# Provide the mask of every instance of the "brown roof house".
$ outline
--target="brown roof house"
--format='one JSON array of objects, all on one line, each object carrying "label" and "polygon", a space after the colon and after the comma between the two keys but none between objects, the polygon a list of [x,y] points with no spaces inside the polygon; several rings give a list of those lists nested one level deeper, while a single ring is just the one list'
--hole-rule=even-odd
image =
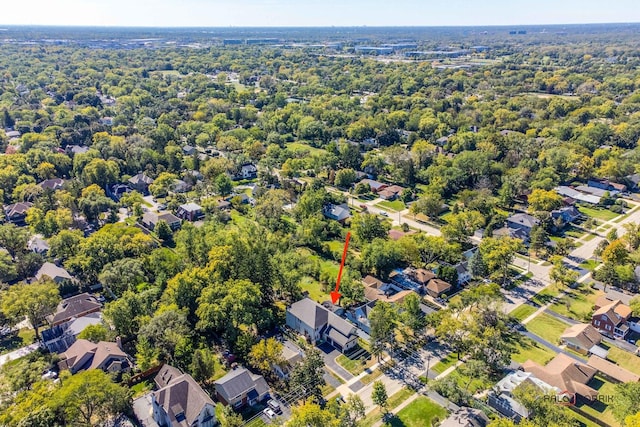
[{"label": "brown roof house", "polygon": [[427,283],[426,290],[429,295],[435,298],[437,298],[451,290],[452,286],[447,282],[441,279],[433,278]]},{"label": "brown roof house", "polygon": [[55,313],[48,319],[51,325],[54,326],[64,323],[74,318],[79,318],[87,315],[91,313],[99,312],[103,305],[98,301],[96,297],[88,293],[83,293],[78,295],[64,299],[58,305]]},{"label": "brown roof house", "polygon": [[131,357],[122,350],[119,341],[118,343],[101,341],[96,343],[83,339],[79,339],[62,354],[62,359],[59,365],[60,369],[69,369],[73,375],[79,371],[85,370],[100,369],[106,372],[120,373],[129,371],[133,364]]},{"label": "brown roof house", "polygon": [[631,311],[630,307],[624,304],[619,300],[612,301],[604,305],[600,306],[598,305],[603,301],[599,300],[596,303],[596,310],[592,315],[592,325],[603,334],[609,337],[624,339],[629,331],[629,326],[626,324],[631,315]]},{"label": "brown roof house", "polygon": [[190,375],[184,374],[177,369],[169,365],[164,365],[156,375],[155,380],[158,390],[151,393],[151,399],[153,410],[153,418],[158,425],[165,427],[212,427],[218,424],[215,415],[215,404],[209,396]]},{"label": "brown roof house", "polygon": [[216,398],[224,405],[231,405],[235,408],[241,407],[247,404],[252,406],[266,398],[269,392],[269,387],[264,378],[260,375],[254,374],[245,368],[240,367],[231,371],[221,378],[215,381]]},{"label": "brown roof house", "polygon": [[590,402],[597,398],[598,392],[587,384],[591,381],[598,371],[597,369],[580,362],[563,353],[558,353],[546,366],[542,366],[535,362],[528,360],[521,365],[522,369],[526,372],[533,373],[536,377],[544,382],[561,390],[561,394],[569,394],[574,396],[578,396]]},{"label": "brown roof house", "polygon": [[602,376],[614,382],[619,383],[636,382],[640,381],[640,376],[602,358],[594,355],[590,357],[587,363],[590,366],[598,370]]},{"label": "brown roof house", "polygon": [[362,279],[364,286],[365,299],[368,301],[383,301],[389,303],[401,303],[407,295],[411,294],[414,291],[400,289],[399,287],[389,283],[385,283],[378,279],[368,274],[366,277]]},{"label": "brown roof house", "polygon": [[567,347],[579,353],[587,355],[591,353],[600,352],[599,348],[606,353],[607,351],[597,345],[602,341],[602,337],[598,330],[589,324],[576,324],[566,329],[560,338],[561,343],[567,345]]}]

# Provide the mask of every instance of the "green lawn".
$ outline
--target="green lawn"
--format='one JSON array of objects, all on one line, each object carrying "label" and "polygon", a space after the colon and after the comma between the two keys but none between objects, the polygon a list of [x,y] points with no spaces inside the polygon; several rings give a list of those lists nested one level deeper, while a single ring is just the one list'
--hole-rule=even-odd
[{"label": "green lawn", "polygon": [[572,237],[576,239],[580,239],[582,237],[586,234],[588,234],[586,232],[575,227],[571,227],[569,230],[565,231],[565,236]]},{"label": "green lawn", "polygon": [[450,367],[455,365],[458,361],[456,353],[451,353],[434,365],[430,369],[440,374]]},{"label": "green lawn", "polygon": [[17,334],[13,334],[6,336],[0,340],[0,354],[5,354],[23,347],[33,343],[35,339],[35,331],[31,329],[24,328],[19,330]]},{"label": "green lawn", "polygon": [[336,359],[336,362],[353,375],[356,376],[363,372],[365,369],[369,368],[376,363],[376,358],[371,356],[370,354],[366,353],[365,356],[360,359],[352,359],[347,356],[343,354],[339,355]]},{"label": "green lawn", "polygon": [[560,294],[561,290],[559,286],[554,284],[548,286],[540,292],[534,296],[531,300],[536,303],[542,306],[545,305]]},{"label": "green lawn", "polygon": [[584,240],[582,241],[587,242],[595,238],[596,236],[596,234],[588,234],[587,236],[582,239]]},{"label": "green lawn", "polygon": [[579,264],[580,267],[590,271],[593,271],[600,263],[600,262],[590,259],[588,259]]},{"label": "green lawn", "polygon": [[537,335],[553,344],[558,344],[560,337],[564,331],[569,326],[568,324],[545,313],[542,313],[526,324],[527,330]]},{"label": "green lawn", "polygon": [[624,368],[639,375],[640,375],[640,357],[632,353],[622,350],[617,347],[613,346],[609,348],[609,353],[607,357],[610,361],[614,362]]},{"label": "green lawn", "polygon": [[593,309],[596,299],[604,292],[594,290],[590,287],[586,285],[582,285],[576,289],[568,290],[566,295],[562,297],[559,301],[553,304],[550,308],[557,313],[574,319],[580,321],[590,321]]},{"label": "green lawn", "polygon": [[300,282],[301,289],[308,292],[309,298],[315,301],[321,302],[329,299],[329,294],[322,289],[322,285],[317,281],[309,276],[304,276]]},{"label": "green lawn", "polygon": [[394,200],[392,201],[386,200],[376,204],[378,207],[391,210],[397,212],[406,209],[405,205],[404,204],[401,200]]},{"label": "green lawn", "polygon": [[[403,402],[416,392],[408,388],[404,388],[389,397],[387,401],[388,403],[388,410],[391,411],[396,408],[399,404]],[[378,407],[376,407],[364,418],[358,422],[358,427],[371,427],[379,421],[382,417],[382,413]],[[391,424],[386,423],[385,426],[390,426]]]},{"label": "green lawn", "polygon": [[395,418],[390,422],[391,426],[396,427],[404,426],[405,427],[417,427],[430,426],[433,419],[437,417],[440,421],[445,419],[447,414],[446,410],[428,398],[423,396],[420,396],[400,411]]},{"label": "green lawn", "polygon": [[606,221],[612,220],[620,215],[606,209],[599,209],[581,206],[577,209],[582,213],[590,217]]},{"label": "green lawn", "polygon": [[535,312],[538,308],[535,307],[527,304],[523,304],[518,307],[509,313],[510,315],[520,321],[524,320],[525,319]]},{"label": "green lawn", "polygon": [[318,148],[313,147],[309,145],[299,142],[292,142],[286,144],[286,148],[296,153],[307,151],[311,154],[321,153],[327,154],[326,150]]},{"label": "green lawn", "polygon": [[366,385],[373,382],[375,380],[381,376],[383,372],[379,369],[377,369],[369,374],[368,374],[361,377],[360,382],[361,382]]},{"label": "green lawn", "polygon": [[139,397],[145,394],[153,389],[154,385],[154,383],[150,380],[146,380],[148,381],[143,381],[139,383],[138,383],[131,387],[131,391],[133,392],[133,398]]},{"label": "green lawn", "polygon": [[615,385],[612,383],[597,375],[588,385],[597,390],[599,395],[603,397],[603,399],[592,404],[588,405],[582,402],[578,402],[577,407],[581,410],[611,426],[620,426],[606,402],[607,397],[616,395]]},{"label": "green lawn", "polygon": [[521,343],[517,345],[516,350],[512,357],[513,360],[519,363],[523,363],[528,360],[532,360],[542,365],[544,365],[555,357],[555,352],[526,337],[524,337]]}]

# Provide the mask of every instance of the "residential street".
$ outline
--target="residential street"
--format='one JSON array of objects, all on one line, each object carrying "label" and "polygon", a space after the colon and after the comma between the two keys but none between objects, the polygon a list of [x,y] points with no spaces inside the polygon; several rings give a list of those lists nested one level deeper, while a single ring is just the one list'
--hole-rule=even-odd
[{"label": "residential street", "polygon": [[6,354],[0,356],[0,367],[12,360],[19,359],[17,358],[23,357],[35,351],[39,348],[39,343],[34,343],[16,350]]}]

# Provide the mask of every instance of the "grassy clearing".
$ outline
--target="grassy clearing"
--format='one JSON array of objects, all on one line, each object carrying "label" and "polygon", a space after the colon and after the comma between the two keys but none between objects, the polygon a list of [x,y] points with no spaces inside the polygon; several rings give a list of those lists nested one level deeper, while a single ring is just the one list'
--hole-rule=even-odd
[{"label": "grassy clearing", "polygon": [[287,149],[296,153],[308,152],[310,154],[320,154],[322,153],[327,154],[326,150],[318,148],[299,142],[292,142],[285,145]]},{"label": "grassy clearing", "polygon": [[599,209],[581,206],[578,209],[581,213],[587,216],[601,220],[608,221],[612,220],[618,217],[620,215],[606,209]]},{"label": "grassy clearing", "polygon": [[528,317],[535,312],[538,308],[535,307],[527,304],[523,304],[518,307],[509,313],[510,315],[520,321],[522,321]]},{"label": "grassy clearing", "polygon": [[430,369],[439,374],[443,373],[448,368],[455,365],[458,361],[457,355],[454,353],[449,353],[446,357],[442,359],[431,368]]},{"label": "grassy clearing", "polygon": [[568,230],[564,232],[565,236],[572,237],[576,239],[579,239],[585,236],[587,233],[584,231],[574,227],[572,227]]},{"label": "grassy clearing", "polygon": [[315,301],[321,302],[329,299],[329,294],[322,289],[322,285],[317,281],[309,276],[302,277],[300,284],[302,290],[308,292],[309,298]]},{"label": "grassy clearing", "polygon": [[147,381],[143,381],[139,383],[138,383],[131,387],[131,391],[133,392],[133,397],[134,399],[141,396],[145,395],[145,394],[153,389],[154,385],[153,381],[148,380]]},{"label": "grassy clearing", "polygon": [[562,321],[545,313],[542,313],[527,323],[526,328],[529,331],[548,341],[553,344],[558,344],[561,336],[564,331],[569,325]]},{"label": "grassy clearing", "polygon": [[596,234],[588,234],[587,236],[582,239],[584,240],[582,241],[587,242],[594,239],[596,236]]},{"label": "grassy clearing", "polygon": [[590,287],[585,285],[582,285],[576,289],[568,290],[566,295],[562,297],[559,301],[555,303],[550,307],[554,312],[579,321],[590,321],[593,310],[593,307],[597,298],[603,294],[603,292],[594,290]]},{"label": "grassy clearing", "polygon": [[395,418],[400,422],[395,423],[395,419],[390,422],[391,426],[419,427],[431,425],[433,419],[437,417],[439,420],[443,420],[447,414],[446,410],[428,398],[423,396],[420,396],[400,411]]},{"label": "grassy clearing", "polygon": [[396,212],[406,209],[405,205],[404,204],[401,200],[394,200],[392,201],[386,200],[376,204],[378,207],[387,209],[392,210]]},{"label": "grassy clearing", "polygon": [[528,360],[532,360],[542,365],[544,365],[555,357],[555,352],[528,338],[524,337],[521,343],[516,346],[516,351],[511,358],[518,363],[523,363]]},{"label": "grassy clearing", "polygon": [[5,354],[23,347],[29,345],[33,343],[35,339],[35,332],[33,329],[23,328],[18,331],[17,333],[8,335],[1,339],[0,340],[0,354]]},{"label": "grassy clearing", "polygon": [[345,355],[341,354],[336,358],[336,362],[345,369],[353,375],[356,376],[362,373],[365,369],[369,368],[374,365],[376,361],[375,357],[370,356],[357,359],[352,359]]},{"label": "grassy clearing", "polygon": [[626,351],[622,350],[617,347],[613,346],[609,348],[609,353],[607,357],[610,361],[614,362],[624,368],[639,375],[640,375],[640,357],[636,356],[636,355]]}]

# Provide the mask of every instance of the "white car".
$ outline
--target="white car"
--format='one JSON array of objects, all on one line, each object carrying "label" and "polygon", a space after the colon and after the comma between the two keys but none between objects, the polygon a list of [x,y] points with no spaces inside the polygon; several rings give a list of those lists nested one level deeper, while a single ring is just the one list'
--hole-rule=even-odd
[{"label": "white car", "polygon": [[276,417],[277,415],[271,408],[267,408],[262,412],[270,419],[272,419]]},{"label": "white car", "polygon": [[390,215],[385,211],[380,211],[379,214],[383,216],[387,217]]}]

